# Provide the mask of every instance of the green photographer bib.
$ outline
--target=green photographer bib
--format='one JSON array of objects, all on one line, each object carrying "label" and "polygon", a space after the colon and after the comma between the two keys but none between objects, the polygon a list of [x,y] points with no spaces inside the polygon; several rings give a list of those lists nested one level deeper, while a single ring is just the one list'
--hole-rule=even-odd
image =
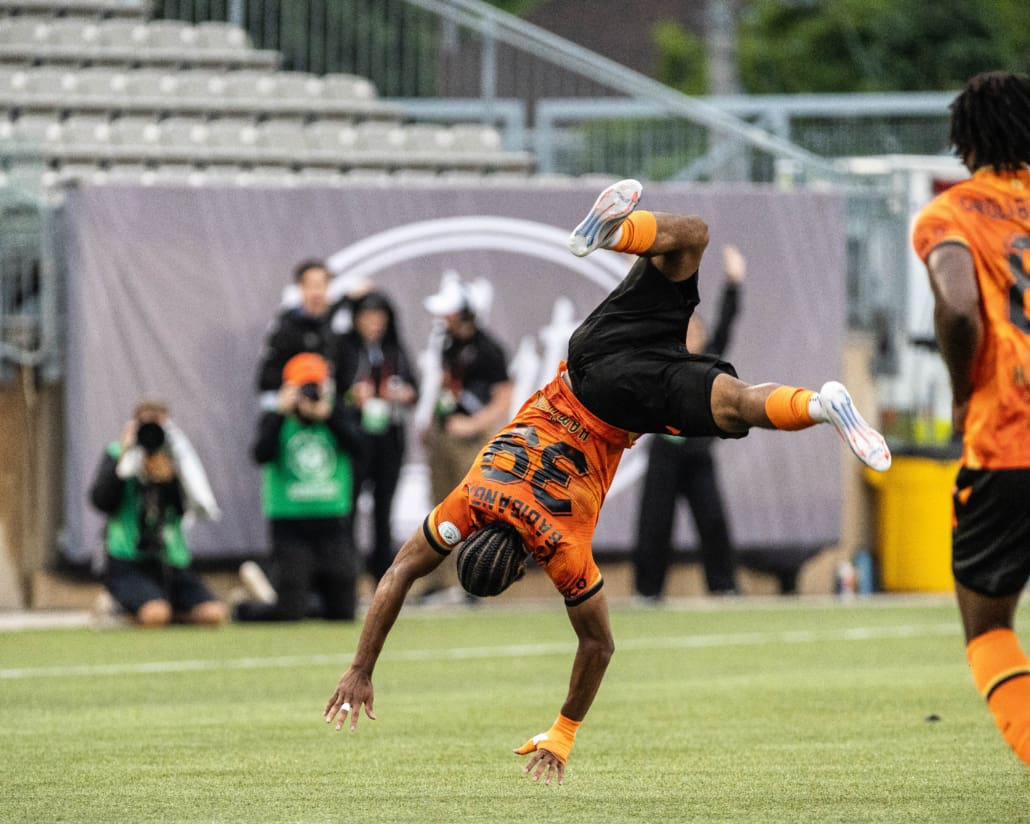
[{"label": "green photographer bib", "polygon": [[347,516],[351,512],[353,475],[350,457],[338,447],[336,440],[325,423],[304,425],[296,417],[286,417],[280,432],[280,447],[276,460],[262,465],[262,511],[267,518],[280,519]]}]

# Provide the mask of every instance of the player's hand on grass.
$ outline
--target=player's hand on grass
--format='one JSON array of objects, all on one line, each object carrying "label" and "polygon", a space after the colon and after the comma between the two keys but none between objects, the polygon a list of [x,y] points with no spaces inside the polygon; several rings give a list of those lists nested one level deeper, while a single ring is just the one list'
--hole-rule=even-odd
[{"label": "player's hand on grass", "polygon": [[324,718],[327,724],[336,719],[335,729],[338,731],[342,729],[349,713],[351,731],[356,730],[360,709],[364,706],[366,716],[371,720],[377,720],[373,709],[374,693],[370,677],[363,672],[356,670],[352,667],[345,672],[324,710]]},{"label": "player's hand on grass", "polygon": [[557,777],[557,784],[563,785],[565,760],[557,754],[542,746],[545,740],[542,734],[530,739],[522,746],[513,750],[514,754],[523,755],[532,753],[532,756],[523,769],[526,774],[533,773],[533,779],[536,783],[544,776],[544,783],[549,785],[553,778]]}]

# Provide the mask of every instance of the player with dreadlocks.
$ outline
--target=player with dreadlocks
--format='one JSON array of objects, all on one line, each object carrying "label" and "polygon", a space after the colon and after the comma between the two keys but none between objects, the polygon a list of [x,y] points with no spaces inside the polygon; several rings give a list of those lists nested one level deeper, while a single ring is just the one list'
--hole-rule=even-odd
[{"label": "player with dreadlocks", "polygon": [[637,180],[621,180],[606,189],[568,240],[569,251],[580,257],[605,247],[638,256],[627,276],[570,336],[568,358],[552,381],[525,402],[514,418],[482,449],[462,482],[438,504],[402,548],[376,589],[354,657],[325,708],[325,719],[341,729],[349,713],[353,731],[363,704],[366,716],[374,719],[371,674],[412,582],[435,568],[456,550],[459,579],[468,591],[478,595],[496,595],[522,576],[529,556],[543,568],[561,595],[578,641],[567,696],[553,725],[514,751],[530,757],[524,769],[536,779],[563,781],[565,764],[578,730],[600,686],[614,647],[602,577],[592,554],[592,539],[601,507],[623,453],[642,432],[671,432],[691,436],[744,437],[752,426],[798,431],[820,423],[830,423],[861,461],[881,472],[892,462],[886,443],[859,415],[845,386],[830,380],[818,392],[771,383],[749,384],[737,378],[733,366],[714,356],[688,352],[685,342],[689,319],[699,300],[697,273],[708,239],[708,226],[698,217],[636,210],[642,187]]},{"label": "player with dreadlocks", "polygon": [[927,267],[935,299],[934,327],[952,387],[954,432],[962,434],[963,456],[953,495],[952,568],[973,678],[1005,739],[1022,760],[1030,765],[1030,662],[1014,633],[1014,618],[1020,594],[1030,579],[1030,78],[1019,73],[991,72],[974,76],[951,105],[950,141],[972,177],[938,195],[917,217],[913,237],[915,249]]}]

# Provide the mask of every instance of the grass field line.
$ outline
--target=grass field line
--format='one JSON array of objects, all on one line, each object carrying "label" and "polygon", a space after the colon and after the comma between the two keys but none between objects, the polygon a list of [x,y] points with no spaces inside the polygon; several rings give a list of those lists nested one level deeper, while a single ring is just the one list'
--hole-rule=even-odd
[{"label": "grass field line", "polygon": [[[619,650],[652,651],[774,644],[796,644],[837,641],[846,642],[892,639],[904,639],[959,635],[957,622],[850,628],[822,630],[795,630],[636,638],[615,641]],[[0,669],[0,680],[136,674],[163,674],[181,672],[300,667],[334,664],[345,665],[350,652],[331,654],[244,657],[224,659],[197,659],[109,664],[78,664]],[[390,661],[456,660],[521,657],[573,653],[576,645],[571,642],[557,642],[475,647],[437,648],[387,651],[384,656]]]}]

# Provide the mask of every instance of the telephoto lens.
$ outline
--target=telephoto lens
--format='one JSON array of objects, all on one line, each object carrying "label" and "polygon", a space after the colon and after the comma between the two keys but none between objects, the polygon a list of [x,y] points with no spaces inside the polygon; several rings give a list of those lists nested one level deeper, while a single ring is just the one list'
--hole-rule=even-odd
[{"label": "telephoto lens", "polygon": [[148,454],[153,454],[160,450],[164,445],[166,440],[166,435],[164,429],[158,424],[154,422],[146,422],[139,425],[137,432],[136,441],[139,446]]}]

